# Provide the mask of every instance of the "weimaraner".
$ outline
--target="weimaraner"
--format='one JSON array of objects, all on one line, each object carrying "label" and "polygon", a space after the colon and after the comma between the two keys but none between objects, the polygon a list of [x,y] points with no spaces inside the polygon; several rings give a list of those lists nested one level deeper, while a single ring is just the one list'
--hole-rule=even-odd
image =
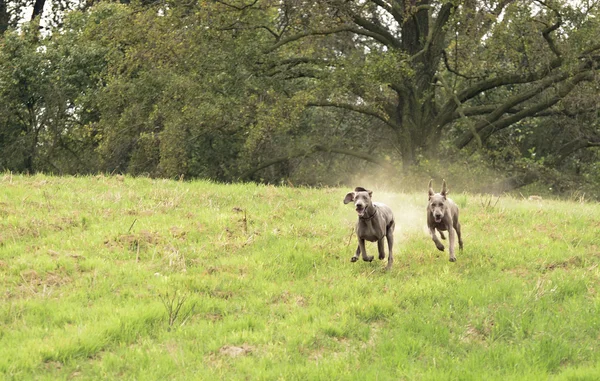
[{"label": "weimaraner", "polygon": [[427,223],[431,237],[440,251],[444,251],[444,246],[435,234],[435,230],[439,231],[441,238],[445,239],[443,231],[448,231],[449,241],[449,262],[455,262],[456,258],[454,252],[454,237],[453,230],[456,230],[460,250],[464,249],[461,234],[461,226],[459,222],[459,211],[458,207],[451,199],[447,197],[448,192],[445,180],[443,182],[441,193],[434,193],[432,186],[432,180],[430,180],[428,193],[429,195],[429,200],[427,208]]},{"label": "weimaraner", "polygon": [[376,202],[372,202],[372,191],[366,189],[358,186],[354,191],[347,194],[344,199],[344,204],[354,202],[358,216],[358,221],[356,227],[356,232],[358,239],[358,246],[354,255],[351,259],[352,262],[356,262],[360,253],[362,253],[362,260],[370,262],[373,260],[373,256],[368,256],[365,247],[365,240],[378,243],[379,259],[382,260],[385,258],[384,243],[384,238],[387,238],[389,252],[388,259],[387,269],[391,268],[393,261],[393,235],[395,224],[393,214],[391,208],[382,203]]}]

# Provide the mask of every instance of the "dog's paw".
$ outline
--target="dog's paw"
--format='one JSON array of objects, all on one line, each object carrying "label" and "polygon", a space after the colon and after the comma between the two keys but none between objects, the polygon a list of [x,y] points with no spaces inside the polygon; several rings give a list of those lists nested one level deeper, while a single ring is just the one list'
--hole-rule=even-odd
[{"label": "dog's paw", "polygon": [[436,245],[437,249],[441,251],[444,251],[445,248],[443,244],[440,243],[439,246],[437,243]]},{"label": "dog's paw", "polygon": [[373,262],[371,261],[375,258],[372,256],[366,256],[368,257],[363,257],[363,260],[367,262]]},{"label": "dog's paw", "polygon": [[457,258],[456,260],[456,257],[450,257],[449,260],[451,262],[456,262]]},{"label": "dog's paw", "polygon": [[385,254],[379,254],[378,258],[380,259],[378,260],[382,260],[385,259]]},{"label": "dog's paw", "polygon": [[439,231],[441,239],[445,240],[446,238],[444,234],[440,231],[440,233]]},{"label": "dog's paw", "polygon": [[351,260],[351,262],[356,262],[358,259],[358,257],[352,257]]}]

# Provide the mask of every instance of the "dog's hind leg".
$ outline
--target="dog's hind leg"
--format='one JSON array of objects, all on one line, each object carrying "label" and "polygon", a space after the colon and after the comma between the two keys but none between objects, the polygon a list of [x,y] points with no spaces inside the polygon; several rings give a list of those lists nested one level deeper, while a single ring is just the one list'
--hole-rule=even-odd
[{"label": "dog's hind leg", "polygon": [[459,248],[461,250],[463,250],[463,244],[461,232],[461,226],[459,222],[457,220],[455,223],[454,229],[455,228],[458,238]]},{"label": "dog's hind leg", "polygon": [[388,227],[387,230],[386,234],[388,245],[389,254],[388,257],[388,263],[386,269],[391,269],[394,260],[393,257],[393,246],[394,238],[393,236],[395,224],[393,221]]},{"label": "dog's hind leg", "polygon": [[441,239],[445,240],[446,238],[442,231],[438,229],[437,231],[439,232]]},{"label": "dog's hind leg", "polygon": [[455,262],[456,258],[454,253],[454,249],[455,239],[454,230],[452,226],[448,226],[449,249],[449,261],[451,262]]}]

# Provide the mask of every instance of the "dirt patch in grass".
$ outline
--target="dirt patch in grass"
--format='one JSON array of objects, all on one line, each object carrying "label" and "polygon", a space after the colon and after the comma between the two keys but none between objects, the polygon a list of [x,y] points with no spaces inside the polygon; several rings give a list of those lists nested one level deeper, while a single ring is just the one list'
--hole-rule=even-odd
[{"label": "dirt patch in grass", "polygon": [[225,290],[213,290],[208,294],[212,297],[228,300],[235,296],[234,292],[233,291]]},{"label": "dirt patch in grass", "polygon": [[517,267],[513,268],[503,269],[502,272],[510,274],[519,278],[523,278],[527,279],[528,278],[533,274],[531,269],[524,267]]},{"label": "dirt patch in grass", "polygon": [[188,232],[185,230],[179,227],[174,226],[170,228],[169,231],[172,237],[181,240],[185,240],[186,236]]},{"label": "dirt patch in grass", "polygon": [[21,280],[17,285],[17,287],[7,296],[20,297],[26,297],[35,295],[50,296],[53,292],[55,288],[61,287],[72,282],[72,279],[68,276],[62,273],[60,269],[54,272],[48,272],[41,274],[32,269],[28,269],[21,272],[20,276]]},{"label": "dirt patch in grass", "polygon": [[467,343],[476,344],[481,344],[485,343],[491,332],[491,330],[494,324],[493,322],[489,322],[489,324],[479,328],[472,325],[471,324],[467,325],[465,332],[460,336],[460,341]]},{"label": "dirt patch in grass", "polygon": [[541,267],[543,271],[553,271],[559,269],[563,269],[582,268],[587,267],[591,265],[595,266],[589,262],[600,261],[600,252],[586,257],[580,256],[576,256],[568,258],[562,261],[555,261],[548,263],[540,263],[540,267]]},{"label": "dirt patch in grass", "polygon": [[230,357],[235,357],[244,356],[249,354],[253,352],[254,348],[254,347],[251,346],[246,344],[244,344],[240,346],[236,346],[226,345],[224,346],[219,349],[219,353],[222,355]]},{"label": "dirt patch in grass", "polygon": [[80,215],[76,211],[72,215],[62,216],[56,218],[54,223],[51,224],[52,229],[56,231],[66,230],[67,229],[77,227],[82,227],[83,223]]},{"label": "dirt patch in grass", "polygon": [[208,313],[204,314],[204,319],[208,320],[212,322],[215,322],[223,320],[223,316],[221,314],[217,313]]},{"label": "dirt patch in grass", "polygon": [[291,294],[288,290],[284,290],[283,292],[279,294],[272,297],[270,302],[273,304],[277,304],[296,305],[300,307],[306,307],[308,304],[307,300],[301,295]]},{"label": "dirt patch in grass", "polygon": [[113,239],[109,239],[104,242],[106,246],[111,247],[116,246],[122,248],[126,248],[133,251],[137,251],[139,247],[140,248],[144,248],[152,245],[156,245],[162,242],[162,239],[159,233],[143,230],[139,232],[134,234],[123,234]]},{"label": "dirt patch in grass", "polygon": [[[342,356],[347,355],[349,351],[354,351],[352,347],[356,344],[349,339],[344,337],[330,337],[331,342],[335,343],[335,349],[331,348],[323,342],[323,345],[319,347],[309,351],[307,357],[310,361],[319,363],[318,362],[326,357],[337,358]],[[360,346],[363,350],[371,345],[367,343],[360,344]]]},{"label": "dirt patch in grass", "polygon": [[204,357],[204,363],[215,369],[221,369],[227,367],[227,359],[232,358],[237,358],[246,356],[251,354],[256,351],[256,347],[246,344],[240,345],[225,345],[220,348],[217,352],[213,352]]},{"label": "dirt patch in grass", "polygon": [[62,253],[48,248],[47,253],[51,258],[57,259],[62,257],[66,257],[71,258],[77,261],[87,259],[84,255],[73,252],[66,252]]}]

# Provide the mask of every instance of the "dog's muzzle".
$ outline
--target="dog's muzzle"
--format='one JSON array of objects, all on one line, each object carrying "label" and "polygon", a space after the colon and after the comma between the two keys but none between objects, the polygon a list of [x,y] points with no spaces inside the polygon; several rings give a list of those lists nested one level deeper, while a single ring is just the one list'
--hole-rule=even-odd
[{"label": "dog's muzzle", "polygon": [[356,205],[356,210],[359,216],[360,217],[361,217],[365,214],[366,208],[362,205]]}]

